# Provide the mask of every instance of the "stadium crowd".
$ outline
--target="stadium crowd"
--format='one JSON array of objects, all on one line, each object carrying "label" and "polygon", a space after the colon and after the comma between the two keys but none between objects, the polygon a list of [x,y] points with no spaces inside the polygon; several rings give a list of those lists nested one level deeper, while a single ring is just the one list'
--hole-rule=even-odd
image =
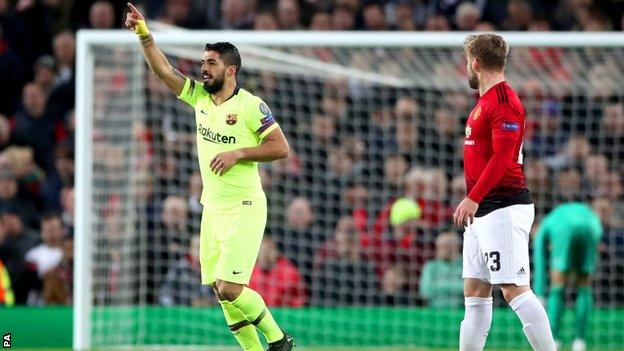
[{"label": "stadium crowd", "polygon": [[[460,308],[462,303],[460,246],[461,237],[451,226],[452,209],[466,195],[461,166],[463,123],[474,103],[466,90],[370,88],[365,94],[342,82],[278,77],[270,73],[244,72],[243,85],[269,103],[292,145],[290,158],[260,167],[269,203],[269,223],[251,285],[266,298],[268,305],[425,304]],[[17,305],[70,304],[72,299],[74,188],[74,139],[75,31],[82,28],[107,29],[120,28],[126,1],[0,0],[0,82],[9,82],[0,86],[0,289],[8,289],[7,272]],[[192,29],[321,30],[621,30],[624,22],[622,2],[578,0],[544,1],[511,0],[505,1],[368,1],[350,0],[322,1],[183,0],[139,1],[152,20]],[[605,227],[597,281],[597,305],[624,304],[624,180],[624,101],[621,90],[597,94],[571,93],[551,96],[539,81],[528,79],[518,89],[523,94],[528,120],[525,147],[527,181],[537,205],[538,220],[559,201],[586,200],[598,211]],[[181,107],[161,109],[178,104],[152,76],[146,76],[148,122],[132,128],[148,155],[131,180],[138,185],[137,210],[150,237],[135,239],[147,248],[147,288],[140,300],[167,305],[203,305],[215,303],[211,290],[200,286],[197,252],[201,183],[192,151],[194,128],[192,116]],[[119,280],[123,250],[115,244],[122,225],[124,194],[110,194],[101,210],[103,238],[95,258],[101,262],[96,294],[107,304],[125,282]],[[106,180],[114,189],[115,174],[124,168],[123,155],[96,147],[95,166],[110,178]],[[306,109],[292,95],[296,85],[314,87]],[[127,77],[97,77],[104,86],[125,87]],[[96,128],[110,111],[95,109]],[[371,108],[362,103],[363,96],[380,102]],[[551,61],[563,53],[548,53]],[[11,304],[7,294],[2,294],[5,304]]]}]

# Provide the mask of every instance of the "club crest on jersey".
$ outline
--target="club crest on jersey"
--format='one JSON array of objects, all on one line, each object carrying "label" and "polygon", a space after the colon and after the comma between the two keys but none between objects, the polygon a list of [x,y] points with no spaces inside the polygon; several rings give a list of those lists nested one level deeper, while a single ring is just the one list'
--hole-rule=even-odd
[{"label": "club crest on jersey", "polygon": [[482,107],[480,106],[479,105],[473,113],[473,120],[477,120],[479,117],[482,111]]},{"label": "club crest on jersey", "polygon": [[471,135],[472,130],[470,126],[466,126],[465,131],[466,136],[468,139]]},{"label": "club crest on jersey", "polygon": [[231,125],[232,125],[236,124],[237,120],[237,115],[235,114],[228,114],[226,117],[226,124]]}]

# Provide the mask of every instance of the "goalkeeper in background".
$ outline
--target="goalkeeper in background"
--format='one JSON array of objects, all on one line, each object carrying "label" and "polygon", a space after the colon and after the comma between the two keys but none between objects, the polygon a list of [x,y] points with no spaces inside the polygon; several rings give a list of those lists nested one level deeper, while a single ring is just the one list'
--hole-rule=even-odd
[{"label": "goalkeeper in background", "polygon": [[591,288],[591,276],[595,270],[597,257],[598,245],[603,232],[599,217],[587,204],[576,202],[562,204],[553,209],[543,220],[535,236],[533,247],[534,253],[535,275],[534,289],[536,294],[543,299],[546,295],[547,277],[547,266],[550,266],[550,289],[548,293],[548,314],[555,341],[559,338],[560,327],[565,305],[565,287],[575,275],[576,303],[575,309],[576,317],[576,325],[575,336],[572,351],[585,351],[585,339],[588,317],[592,308],[593,300]]},{"label": "goalkeeper in background", "polygon": [[202,215],[200,238],[200,257],[202,284],[213,286],[230,329],[244,350],[258,351],[263,349],[256,331],[256,327],[263,333],[269,344],[269,351],[287,351],[293,348],[295,340],[280,329],[258,293],[247,287],[258,253],[267,220],[267,201],[261,185],[257,162],[267,162],[287,157],[289,146],[270,109],[261,99],[238,87],[236,78],[241,66],[241,59],[236,46],[226,42],[207,44],[201,61],[202,83],[186,77],[171,65],[155,43],[140,12],[129,2],[130,11],[127,15],[125,24],[139,36],[144,56],[153,73],[169,87],[181,100],[195,108],[197,150],[203,186],[201,201],[204,207]]}]

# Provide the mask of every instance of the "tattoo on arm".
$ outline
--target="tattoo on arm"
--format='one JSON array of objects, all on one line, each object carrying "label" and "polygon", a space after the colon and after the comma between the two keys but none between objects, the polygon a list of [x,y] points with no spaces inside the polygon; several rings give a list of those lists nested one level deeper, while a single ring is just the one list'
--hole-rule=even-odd
[{"label": "tattoo on arm", "polygon": [[174,75],[179,77],[183,79],[186,79],[186,75],[185,77],[180,71],[175,68],[172,68],[172,71]]},{"label": "tattoo on arm", "polygon": [[153,45],[154,41],[152,36],[151,34],[145,37],[141,38],[140,39],[141,43],[143,47],[149,47]]}]

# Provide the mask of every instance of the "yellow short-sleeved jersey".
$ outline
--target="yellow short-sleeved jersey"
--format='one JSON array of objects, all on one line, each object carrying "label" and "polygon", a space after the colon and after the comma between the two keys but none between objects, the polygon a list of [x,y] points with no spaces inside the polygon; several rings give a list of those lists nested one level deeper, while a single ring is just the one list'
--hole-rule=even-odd
[{"label": "yellow short-sleeved jersey", "polygon": [[278,127],[269,107],[259,98],[253,95],[244,89],[236,88],[234,95],[217,107],[214,103],[210,95],[199,82],[187,78],[179,99],[194,107],[195,111],[196,125],[197,149],[203,185],[201,203],[209,210],[219,212],[236,212],[240,206],[265,196],[261,184],[257,162],[239,162],[222,176],[214,174],[210,168],[210,162],[218,153],[246,147],[254,147],[259,145],[263,138]]}]

